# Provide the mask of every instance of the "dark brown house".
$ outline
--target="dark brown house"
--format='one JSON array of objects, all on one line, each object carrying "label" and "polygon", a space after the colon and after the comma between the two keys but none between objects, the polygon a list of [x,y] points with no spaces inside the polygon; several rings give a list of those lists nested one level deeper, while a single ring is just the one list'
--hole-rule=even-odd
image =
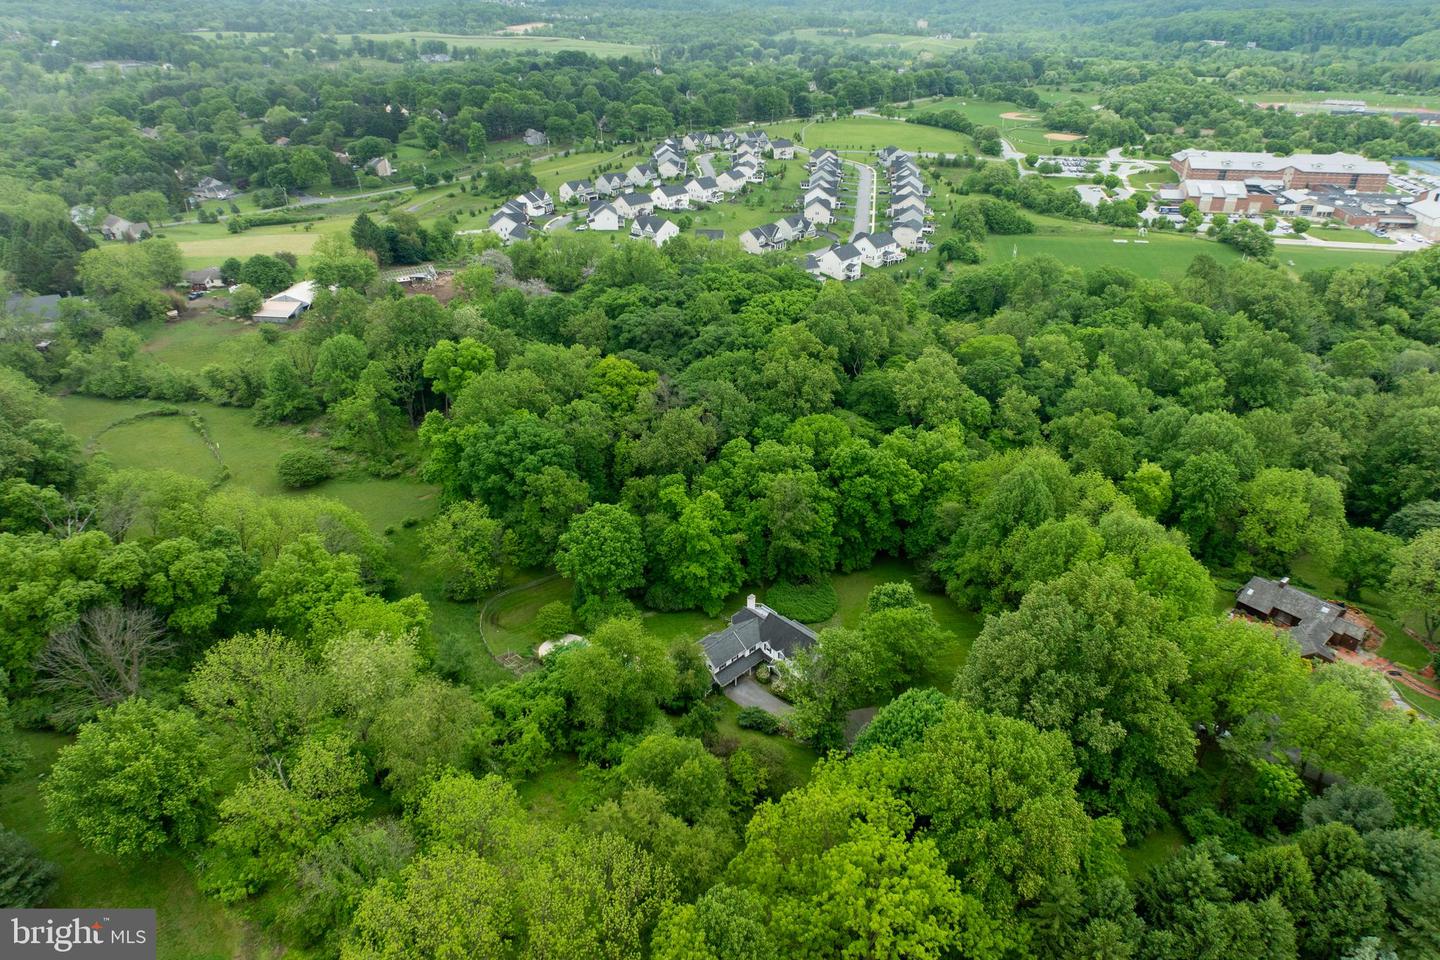
[{"label": "dark brown house", "polygon": [[1237,594],[1235,610],[1257,619],[1287,628],[1299,645],[1302,657],[1316,657],[1332,662],[1336,659],[1335,648],[1357,650],[1368,634],[1367,626],[1346,616],[1348,609],[1344,604],[1322,599],[1290,585],[1288,577],[1276,581],[1254,576]]}]

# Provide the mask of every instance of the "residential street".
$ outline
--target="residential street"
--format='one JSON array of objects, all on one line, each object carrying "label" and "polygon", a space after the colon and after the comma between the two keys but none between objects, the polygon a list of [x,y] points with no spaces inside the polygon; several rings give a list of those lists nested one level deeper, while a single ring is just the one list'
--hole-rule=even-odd
[{"label": "residential street", "polygon": [[712,152],[700,154],[696,157],[696,165],[700,171],[701,176],[714,178],[715,174],[713,166],[713,158],[715,154]]},{"label": "residential street", "polygon": [[845,158],[844,162],[858,168],[860,179],[856,199],[854,224],[850,235],[851,239],[857,234],[863,232],[875,232],[875,211],[876,191],[875,172],[873,167]]}]

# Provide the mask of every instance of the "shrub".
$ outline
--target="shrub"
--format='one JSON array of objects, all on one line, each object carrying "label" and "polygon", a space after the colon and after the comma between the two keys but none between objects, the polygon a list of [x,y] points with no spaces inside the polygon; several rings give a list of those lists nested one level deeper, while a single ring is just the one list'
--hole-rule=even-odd
[{"label": "shrub", "polygon": [[640,620],[640,613],[633,603],[621,596],[598,596],[587,599],[576,612],[581,623],[587,630],[593,630],[600,625],[612,619],[631,620]]},{"label": "shrub", "polygon": [[311,487],[333,476],[334,471],[332,462],[328,455],[318,450],[303,447],[280,456],[277,466],[279,478],[284,486],[291,489],[301,489]]},{"label": "shrub", "polygon": [[817,623],[828,619],[833,616],[838,608],[838,598],[832,582],[828,578],[818,582],[799,584],[777,583],[766,592],[765,601],[768,606],[785,616],[804,623]]},{"label": "shrub", "polygon": [[15,832],[0,828],[0,908],[11,909],[32,908],[46,901],[53,891],[58,879],[58,869],[54,864],[41,858],[35,848],[25,839]]},{"label": "shrub", "polygon": [[554,641],[573,631],[574,618],[570,606],[563,601],[554,601],[543,605],[537,612],[534,622],[537,633],[542,641]]},{"label": "shrub", "polygon": [[761,708],[755,707],[747,707],[740,710],[737,716],[737,725],[742,728],[755,730],[769,734],[777,734],[780,729],[780,723],[778,719]]}]

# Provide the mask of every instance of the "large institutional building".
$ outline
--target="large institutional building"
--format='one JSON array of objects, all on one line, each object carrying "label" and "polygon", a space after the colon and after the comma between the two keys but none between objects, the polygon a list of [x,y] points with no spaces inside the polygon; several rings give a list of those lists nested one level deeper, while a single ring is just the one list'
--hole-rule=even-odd
[{"label": "large institutional building", "polygon": [[1296,154],[1284,158],[1266,153],[1230,152],[1187,149],[1171,155],[1171,166],[1182,181],[1261,181],[1281,183],[1287,188],[1310,188],[1327,186],[1364,192],[1381,192],[1386,186],[1389,170],[1385,163],[1350,154]]}]

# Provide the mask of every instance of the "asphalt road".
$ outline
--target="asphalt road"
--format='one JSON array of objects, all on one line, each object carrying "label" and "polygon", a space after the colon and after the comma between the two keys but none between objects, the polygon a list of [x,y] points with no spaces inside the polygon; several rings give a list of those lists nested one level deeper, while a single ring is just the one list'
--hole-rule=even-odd
[{"label": "asphalt road", "polygon": [[845,161],[858,169],[860,176],[856,199],[854,224],[851,234],[851,239],[859,232],[875,232],[875,172],[873,167],[847,159]]},{"label": "asphalt road", "polygon": [[715,174],[713,163],[714,152],[699,154],[696,158],[696,164],[700,171],[701,176],[713,178]]}]

